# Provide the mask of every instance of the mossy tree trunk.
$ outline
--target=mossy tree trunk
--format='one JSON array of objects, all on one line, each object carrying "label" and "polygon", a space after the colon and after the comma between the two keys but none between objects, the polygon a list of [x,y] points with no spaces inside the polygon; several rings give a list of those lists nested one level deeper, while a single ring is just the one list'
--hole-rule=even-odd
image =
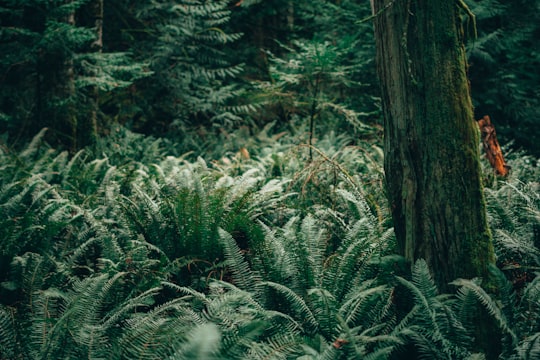
[{"label": "mossy tree trunk", "polygon": [[[421,258],[426,260],[441,291],[450,291],[449,282],[457,278],[489,277],[489,265],[494,263],[495,259],[491,237],[487,223],[479,160],[479,131],[475,121],[466,72],[467,68],[458,0],[373,0],[378,73],[381,83],[384,116],[385,166],[386,183],[399,250],[411,262]],[[476,321],[475,345],[484,352],[488,359],[497,359],[500,352],[500,336],[493,321],[481,310]]]},{"label": "mossy tree trunk", "polygon": [[479,160],[479,131],[474,118],[467,76],[462,24],[457,0],[374,0],[374,4],[378,73],[381,82],[384,118],[386,184],[400,252],[411,262],[421,258],[426,260],[440,289],[445,291],[450,289],[448,283],[457,278],[488,277],[488,266],[494,262],[494,252],[487,223]]}]

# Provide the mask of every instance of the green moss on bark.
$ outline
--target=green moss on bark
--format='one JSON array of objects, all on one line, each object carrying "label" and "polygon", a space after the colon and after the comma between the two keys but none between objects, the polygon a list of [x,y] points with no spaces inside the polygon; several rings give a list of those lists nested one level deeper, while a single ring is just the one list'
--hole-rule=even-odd
[{"label": "green moss on bark", "polygon": [[[396,2],[375,19],[378,59],[378,71],[381,79],[385,120],[385,165],[386,179],[400,251],[411,262],[423,257],[428,262],[441,289],[448,289],[448,283],[457,277],[487,277],[489,265],[495,260],[486,218],[479,162],[479,138],[474,119],[466,71],[467,67],[458,10],[451,1],[412,1]],[[374,2],[379,9],[385,8],[388,0]]]}]

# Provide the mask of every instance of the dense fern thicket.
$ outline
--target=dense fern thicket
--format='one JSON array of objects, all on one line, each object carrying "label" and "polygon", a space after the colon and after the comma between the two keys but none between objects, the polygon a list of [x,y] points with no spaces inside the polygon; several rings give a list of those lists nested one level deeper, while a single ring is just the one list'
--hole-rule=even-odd
[{"label": "dense fern thicket", "polygon": [[492,177],[486,167],[487,197],[499,259],[499,267],[495,271],[501,293],[489,294],[473,280],[455,279],[456,294],[439,294],[425,263],[419,260],[410,274],[402,259],[394,255],[393,233],[381,185],[380,148],[347,146],[347,138],[330,134],[311,148],[288,136],[270,139],[261,132],[250,149],[229,154],[211,162],[174,155],[171,144],[118,129],[112,137],[72,156],[49,148],[40,133],[22,152],[2,148],[0,300],[0,359],[78,358],[267,359],[443,358],[448,359],[481,358],[474,347],[473,324],[479,303],[500,327],[504,359],[532,359],[538,355],[540,332],[538,314],[539,224],[538,163],[519,154],[509,161],[517,170],[505,182]]},{"label": "dense fern thicket", "polygon": [[384,359],[483,359],[475,340],[475,323],[483,313],[499,331],[501,359],[538,359],[540,355],[540,196],[537,130],[537,71],[537,1],[467,1],[474,12],[479,37],[468,42],[471,84],[478,116],[491,115],[504,145],[504,152],[513,171],[507,179],[497,178],[486,161],[483,169],[488,215],[497,253],[497,267],[492,269],[497,291],[481,288],[479,279],[454,279],[455,293],[440,293],[422,259],[412,266],[395,254],[395,240],[383,182],[380,115],[369,3],[349,0],[330,1],[120,0],[25,0],[0,3],[0,41],[4,50],[0,59],[0,157],[0,359]]}]

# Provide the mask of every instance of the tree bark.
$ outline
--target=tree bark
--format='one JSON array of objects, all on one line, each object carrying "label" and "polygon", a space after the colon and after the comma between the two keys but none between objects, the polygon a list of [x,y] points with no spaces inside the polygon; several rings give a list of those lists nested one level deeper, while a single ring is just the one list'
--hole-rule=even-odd
[{"label": "tree bark", "polygon": [[[73,151],[77,148],[77,121],[76,110],[74,105],[75,89],[74,69],[73,58],[67,49],[60,51],[56,49],[52,50],[45,48],[39,52],[39,57],[36,64],[37,68],[37,110],[38,108],[37,117],[39,128],[48,126],[51,130],[52,142],[62,145]],[[71,13],[59,20],[71,26],[75,26],[75,14]]]},{"label": "tree bark", "polygon": [[385,171],[387,188],[399,250],[411,263],[420,258],[426,259],[440,290],[449,291],[449,282],[457,278],[489,277],[488,268],[495,260],[491,236],[487,223],[479,160],[479,131],[474,117],[466,71],[466,60],[461,22],[457,1],[445,0],[374,0],[374,7],[378,73],[381,83],[384,118]]},{"label": "tree bark", "polygon": [[[85,101],[87,101],[88,113],[84,118],[79,121],[78,132],[78,144],[79,148],[92,144],[97,140],[98,126],[99,96],[99,90],[97,85],[92,85],[87,88]],[[103,28],[104,6],[103,0],[94,0],[81,9],[88,11],[88,20],[83,18],[84,25],[91,26],[94,28],[95,34],[95,38],[90,47],[90,52],[102,53],[103,49]]]},{"label": "tree bark", "polygon": [[487,158],[497,175],[505,177],[509,174],[510,166],[506,164],[496,134],[495,128],[489,116],[485,115],[482,119],[478,120],[478,125],[480,129],[483,147]]}]

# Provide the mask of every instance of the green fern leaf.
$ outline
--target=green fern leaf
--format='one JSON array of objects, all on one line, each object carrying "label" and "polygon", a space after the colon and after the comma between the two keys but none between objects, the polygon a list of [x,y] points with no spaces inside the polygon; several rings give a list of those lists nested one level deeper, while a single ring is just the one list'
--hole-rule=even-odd
[{"label": "green fern leaf", "polygon": [[182,344],[179,349],[176,350],[174,354],[166,358],[172,360],[215,360],[219,359],[218,355],[220,346],[221,335],[217,326],[213,324],[206,324],[195,327],[191,330],[185,343]]},{"label": "green fern leaf", "polygon": [[231,235],[227,232],[219,228],[219,233],[228,267],[232,274],[232,280],[238,287],[244,290],[255,289],[257,283],[259,279],[259,276],[251,270],[248,264],[245,260],[240,249]]},{"label": "green fern leaf", "polygon": [[488,312],[497,322],[502,330],[511,336],[514,343],[517,343],[517,338],[506,318],[499,307],[491,297],[478,284],[473,281],[464,279],[456,279],[451,284],[455,285],[460,287],[459,292],[462,296],[468,291],[472,292],[476,298],[484,307]]},{"label": "green fern leaf", "polygon": [[293,291],[289,288],[281,284],[276,283],[267,281],[264,281],[260,284],[273,289],[279,294],[283,296],[290,306],[291,312],[295,314],[298,322],[302,324],[303,323],[307,331],[312,331],[318,329],[319,326],[315,316],[310,308],[303,298],[298,295]]}]

